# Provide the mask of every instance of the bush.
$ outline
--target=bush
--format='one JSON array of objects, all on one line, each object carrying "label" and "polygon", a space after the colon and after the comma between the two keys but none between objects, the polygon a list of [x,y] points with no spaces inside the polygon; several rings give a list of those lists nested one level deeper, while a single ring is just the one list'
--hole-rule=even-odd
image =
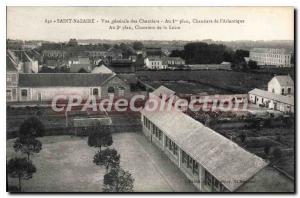
[{"label": "bush", "polygon": [[282,154],[282,153],[281,149],[277,148],[275,148],[273,152],[273,156],[276,160],[277,159],[281,158]]}]

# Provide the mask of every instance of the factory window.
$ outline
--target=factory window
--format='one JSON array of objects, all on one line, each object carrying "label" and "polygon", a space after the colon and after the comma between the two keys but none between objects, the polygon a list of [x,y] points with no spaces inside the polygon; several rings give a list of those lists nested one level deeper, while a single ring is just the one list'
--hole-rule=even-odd
[{"label": "factory window", "polygon": [[194,174],[194,175],[198,175],[199,173],[199,166],[198,162],[188,155],[186,152],[182,151],[182,160],[181,158],[182,163],[186,168],[190,170],[190,172]]},{"label": "factory window", "polygon": [[114,94],[115,91],[113,87],[109,87],[108,89],[108,93]]},{"label": "factory window", "polygon": [[21,96],[23,97],[27,97],[28,94],[26,89],[22,89],[24,90],[21,90]]},{"label": "factory window", "polygon": [[119,87],[118,92],[119,97],[120,96],[124,96],[125,94],[125,88],[123,87]]},{"label": "factory window", "polygon": [[162,131],[160,131],[158,127],[156,127],[153,123],[152,127],[153,125],[152,132],[152,133],[157,139],[162,140]]},{"label": "factory window", "polygon": [[219,181],[212,175],[207,171],[205,170],[204,178],[205,176],[204,181],[205,185],[210,186],[212,190],[213,191],[222,192],[226,191],[226,188],[222,185],[223,184]]},{"label": "factory window", "polygon": [[282,95],[284,95],[284,87],[281,92]]},{"label": "factory window", "polygon": [[288,88],[288,94],[291,94],[291,88]]},{"label": "factory window", "polygon": [[8,82],[12,82],[12,76],[10,75],[6,75],[6,81]]},{"label": "factory window", "polygon": [[169,151],[175,155],[176,156],[178,156],[178,146],[171,140],[166,136],[166,140],[165,144]]},{"label": "factory window", "polygon": [[99,92],[98,88],[93,88],[93,94],[94,96],[98,96],[99,94]]}]

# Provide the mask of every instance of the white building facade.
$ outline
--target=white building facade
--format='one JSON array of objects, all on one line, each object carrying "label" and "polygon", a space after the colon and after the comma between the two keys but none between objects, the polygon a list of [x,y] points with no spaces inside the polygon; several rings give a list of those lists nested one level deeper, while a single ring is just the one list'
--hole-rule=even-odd
[{"label": "white building facade", "polygon": [[291,57],[292,57],[291,53],[287,53],[286,50],[282,49],[268,48],[255,48],[250,51],[249,59],[253,61],[256,61],[258,65],[264,66],[264,65],[280,67],[291,67]]},{"label": "white building facade", "polygon": [[166,69],[167,67],[167,65],[164,65],[162,59],[158,57],[147,57],[145,60],[145,66],[150,69]]}]

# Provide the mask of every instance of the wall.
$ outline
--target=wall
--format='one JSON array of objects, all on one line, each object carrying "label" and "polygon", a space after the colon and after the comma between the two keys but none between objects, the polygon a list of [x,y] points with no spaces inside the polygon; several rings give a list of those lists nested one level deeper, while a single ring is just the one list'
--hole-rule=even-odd
[{"label": "wall", "polygon": [[275,81],[274,77],[268,84],[268,92],[272,92],[273,88],[274,89],[274,93],[280,95],[282,95],[282,89],[284,89],[284,95],[287,95],[288,93],[288,88],[292,89],[291,90],[291,93],[289,94],[294,94],[294,86],[280,86],[280,85],[276,79]]},{"label": "wall", "polygon": [[[116,76],[114,77],[104,84],[102,86],[101,93],[101,97],[104,98],[108,98],[109,96],[108,89],[109,87],[113,87],[115,92],[114,91],[114,96],[117,97],[126,97],[126,98],[130,96],[130,86],[125,82],[118,77]],[[120,87],[123,87],[124,89],[124,96],[120,95],[119,93]]]},{"label": "wall", "polygon": [[[178,149],[178,156],[174,156],[165,146],[165,142],[166,136],[164,132],[162,130],[162,141],[159,141],[156,137],[152,135],[151,130],[151,124],[150,126],[150,130],[147,129],[143,124],[143,115],[141,115],[141,119],[143,132],[149,141],[161,149],[168,157],[187,177],[192,182],[195,187],[201,191],[205,191],[205,189],[203,187],[202,189],[204,176],[203,175],[204,171],[200,164],[199,165],[199,175],[195,175],[189,172],[185,167],[181,165],[181,156],[182,150],[179,146]],[[202,175],[202,177],[199,176]]]},{"label": "wall", "polygon": [[[290,112],[294,113],[294,106],[288,105],[284,103],[282,103],[268,99],[266,99],[260,96],[256,96],[256,105],[263,105],[267,108],[277,110],[283,112]],[[254,104],[255,104],[255,95],[253,94],[249,94],[249,101]],[[268,106],[267,107],[266,103],[269,102]],[[275,106],[276,103],[276,108]]]},{"label": "wall", "polygon": [[[66,96],[73,95],[79,95],[84,99],[86,99],[90,94],[90,87],[43,87],[31,88],[21,87],[23,88],[19,88],[19,100],[22,101],[39,101],[38,96],[39,93],[41,93],[41,100],[44,101],[52,101],[53,97],[57,95],[68,95]],[[21,98],[21,90],[24,89],[28,90],[28,95],[27,100]],[[101,93],[101,89],[99,86],[100,90],[99,93]]]}]

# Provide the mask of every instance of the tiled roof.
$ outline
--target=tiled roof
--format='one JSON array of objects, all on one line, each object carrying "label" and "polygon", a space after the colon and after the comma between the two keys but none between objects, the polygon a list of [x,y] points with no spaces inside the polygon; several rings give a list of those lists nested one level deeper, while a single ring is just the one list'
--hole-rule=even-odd
[{"label": "tiled roof", "polygon": [[40,73],[38,74],[20,74],[19,77],[19,86],[22,87],[53,87],[57,86],[72,87],[81,87],[100,86],[105,82],[114,76],[114,74],[101,74],[79,73]]}]

